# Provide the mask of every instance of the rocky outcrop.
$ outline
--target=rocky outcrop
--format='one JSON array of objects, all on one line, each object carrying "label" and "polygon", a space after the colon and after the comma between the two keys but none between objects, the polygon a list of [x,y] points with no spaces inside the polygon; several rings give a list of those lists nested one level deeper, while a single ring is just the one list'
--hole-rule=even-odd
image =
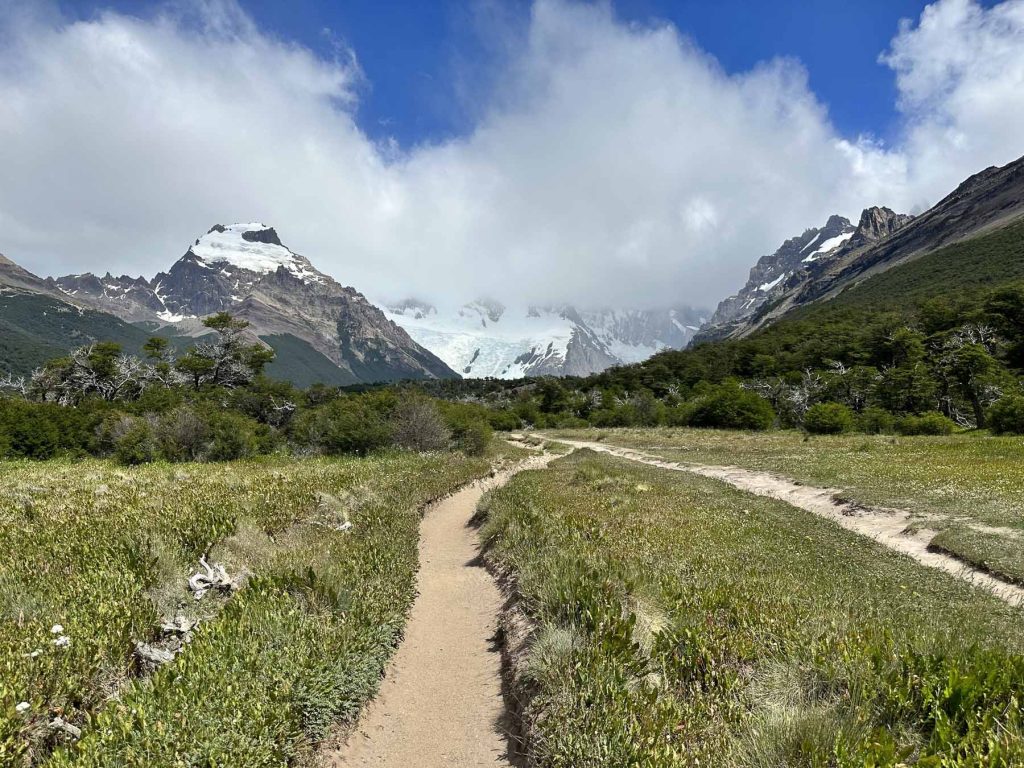
[{"label": "rocky outcrop", "polygon": [[166,310],[159,298],[155,295],[148,281],[142,277],[133,278],[126,275],[114,277],[109,272],[102,277],[98,277],[92,274],[70,275],[55,279],[47,277],[47,282],[54,290],[62,292],[66,297],[79,300],[97,309],[111,313],[129,322],[137,322],[151,319],[153,315]]},{"label": "rocky outcrop", "polygon": [[892,235],[912,220],[913,216],[906,214],[898,214],[886,207],[871,207],[863,211],[855,232],[847,244],[848,250],[864,247],[879,241]]}]

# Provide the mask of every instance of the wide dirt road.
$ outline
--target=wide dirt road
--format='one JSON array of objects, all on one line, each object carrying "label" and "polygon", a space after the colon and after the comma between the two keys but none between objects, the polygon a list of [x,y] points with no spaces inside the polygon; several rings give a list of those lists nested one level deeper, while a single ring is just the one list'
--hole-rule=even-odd
[{"label": "wide dirt road", "polygon": [[[329,766],[391,768],[514,765],[514,746],[510,744],[502,695],[501,658],[496,636],[502,599],[498,588],[479,560],[479,541],[470,521],[483,492],[507,481],[513,473],[506,473],[471,486],[429,508],[421,524],[419,594],[413,606],[404,639],[388,671],[377,698],[368,707],[347,744],[326,758]],[[517,469],[536,468],[546,464],[548,457],[536,457]]]}]

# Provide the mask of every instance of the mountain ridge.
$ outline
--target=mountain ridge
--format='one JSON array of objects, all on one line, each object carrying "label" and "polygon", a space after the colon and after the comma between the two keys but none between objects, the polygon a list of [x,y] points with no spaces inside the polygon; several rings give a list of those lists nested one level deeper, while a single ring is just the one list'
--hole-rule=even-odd
[{"label": "mountain ridge", "polygon": [[[42,282],[45,289],[79,305],[107,313],[134,324],[145,324],[193,337],[207,333],[201,321],[204,316],[225,311],[250,323],[249,335],[272,348],[275,340],[291,337],[311,350],[303,352],[305,370],[330,370],[320,363],[310,363],[310,353],[321,356],[338,370],[328,383],[351,384],[412,379],[452,377],[456,375],[444,362],[418,344],[354,288],[345,286],[315,268],[307,258],[284,247],[275,229],[258,222],[214,226],[188,246],[184,255],[150,280],[106,274],[102,279],[90,273],[51,278]],[[294,342],[278,343],[279,347],[292,353],[301,349]],[[279,360],[275,370],[287,370],[287,361]]]},{"label": "mountain ridge", "polygon": [[777,285],[771,286],[755,307],[728,318],[729,302],[736,297],[725,300],[711,320],[694,338],[693,344],[730,338],[743,338],[776,321],[795,309],[836,296],[851,286],[871,277],[954,243],[981,235],[1024,217],[1024,161],[1024,156],[1002,167],[991,167],[971,176],[931,208],[917,216],[895,213],[884,206],[865,209],[852,236],[843,244],[801,269],[796,269]]}]

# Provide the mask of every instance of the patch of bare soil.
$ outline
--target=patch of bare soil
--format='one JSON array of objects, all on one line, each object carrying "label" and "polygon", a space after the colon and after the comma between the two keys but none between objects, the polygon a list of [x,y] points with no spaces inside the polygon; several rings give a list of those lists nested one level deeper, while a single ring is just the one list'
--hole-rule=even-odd
[{"label": "patch of bare soil", "polygon": [[717,466],[672,462],[641,452],[594,442],[568,440],[560,438],[560,442],[579,448],[585,448],[668,470],[683,471],[720,480],[744,491],[784,501],[796,507],[828,519],[848,530],[870,538],[923,564],[946,572],[973,585],[986,589],[1012,605],[1024,605],[1024,587],[1009,583],[968,565],[943,551],[928,548],[935,531],[917,526],[918,519],[906,510],[867,507],[838,498],[838,490],[803,485],[773,474],[729,466]]},{"label": "patch of bare soil", "polygon": [[514,766],[517,760],[503,697],[498,618],[504,601],[498,587],[482,563],[478,538],[471,524],[479,500],[486,491],[504,484],[519,470],[543,467],[553,456],[535,456],[511,469],[472,485],[430,507],[423,517],[419,550],[418,596],[414,603],[403,640],[389,668],[377,697],[368,707],[345,745],[324,755],[323,763],[333,767],[422,768],[457,766]]}]

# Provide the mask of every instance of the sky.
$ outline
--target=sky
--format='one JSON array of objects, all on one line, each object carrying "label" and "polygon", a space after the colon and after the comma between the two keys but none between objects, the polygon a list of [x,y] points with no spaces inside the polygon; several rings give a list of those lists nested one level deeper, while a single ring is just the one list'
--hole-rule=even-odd
[{"label": "sky", "polygon": [[474,1],[174,0],[167,2],[0,2],[0,252],[41,275],[88,271],[151,275],[168,266],[213,223],[260,220],[276,227],[284,243],[338,279],[384,301],[409,296],[454,304],[484,295],[502,300],[618,307],[710,306],[742,284],[756,258],[836,212],[853,218],[876,203],[912,213],[927,208],[974,171],[1024,155],[1024,1],[865,2],[640,0],[484,0]]}]

